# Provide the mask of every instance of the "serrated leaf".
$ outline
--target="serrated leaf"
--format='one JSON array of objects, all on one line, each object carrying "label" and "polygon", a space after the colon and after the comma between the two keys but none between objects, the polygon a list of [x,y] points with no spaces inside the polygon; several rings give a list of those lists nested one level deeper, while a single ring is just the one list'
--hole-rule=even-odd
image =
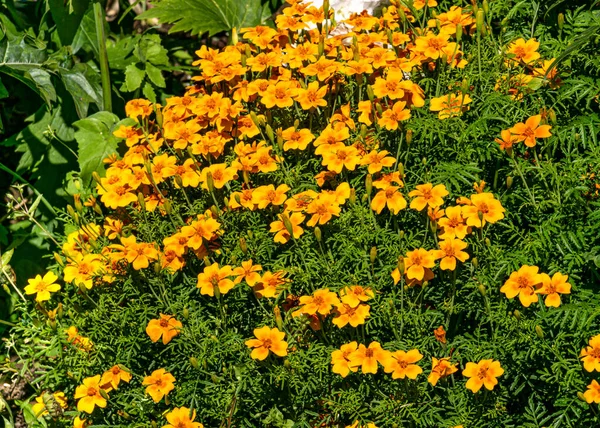
[{"label": "serrated leaf", "polygon": [[87,46],[91,48],[92,52],[97,55],[99,51],[95,23],[95,19],[93,9],[93,5],[90,4],[82,19],[75,35],[71,46],[73,54],[75,54],[81,49]]},{"label": "serrated leaf", "polygon": [[157,86],[161,88],[162,88],[166,87],[166,83],[161,71],[161,70],[149,63],[147,63],[146,66],[146,73],[151,81]]},{"label": "serrated leaf", "polygon": [[140,15],[135,19],[157,19],[162,23],[174,24],[169,33],[188,31],[194,35],[207,33],[211,35],[234,28],[250,27],[261,23],[262,11],[261,0],[162,0],[155,3],[153,7]]},{"label": "serrated leaf", "polygon": [[157,33],[153,35],[144,35],[141,39],[136,50],[136,55],[141,62],[150,62],[156,65],[168,65],[169,61],[168,55],[168,51],[162,46],[160,37]]},{"label": "serrated leaf", "polygon": [[0,268],[3,268],[9,265],[13,254],[14,252],[14,248],[2,253],[2,254],[0,258]]},{"label": "serrated leaf", "polygon": [[100,107],[103,102],[101,82],[101,78],[99,74],[93,70],[87,64],[79,63],[69,70],[63,69],[60,70],[61,78],[66,88],[73,98],[79,118],[86,118],[89,104],[94,103]]},{"label": "serrated leaf", "polygon": [[78,160],[80,168],[80,176],[85,186],[88,186],[91,181],[93,172],[104,173],[103,159],[116,152],[118,142],[117,138],[113,136],[113,130],[118,121],[118,117],[111,113],[102,111],[74,123],[76,128],[75,135],[78,145]]},{"label": "serrated leaf", "polygon": [[135,64],[131,64],[126,67],[125,76],[125,82],[127,90],[131,92],[139,88],[145,76],[145,71],[139,68]]},{"label": "serrated leaf", "polygon": [[146,82],[142,91],[145,97],[153,103],[156,103],[156,94],[152,86],[149,82]]},{"label": "serrated leaf", "polygon": [[9,92],[8,91],[2,82],[1,78],[0,81],[0,99],[3,99],[8,97],[9,96]]}]

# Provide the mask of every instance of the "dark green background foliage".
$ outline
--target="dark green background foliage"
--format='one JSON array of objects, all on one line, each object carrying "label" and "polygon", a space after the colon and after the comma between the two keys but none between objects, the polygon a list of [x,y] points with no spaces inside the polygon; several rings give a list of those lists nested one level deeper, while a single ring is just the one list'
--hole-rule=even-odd
[{"label": "dark green background foliage", "polygon": [[[80,381],[121,362],[135,374],[131,383],[112,393],[107,410],[93,415],[98,426],[151,426],[169,406],[152,404],[141,386],[142,377],[159,368],[165,368],[176,376],[176,389],[169,395],[172,405],[194,407],[205,426],[288,427],[344,426],[357,419],[375,422],[378,426],[465,427],[591,427],[600,424],[597,405],[589,405],[577,398],[595,376],[584,371],[577,356],[592,335],[600,334],[600,201],[593,192],[600,166],[598,93],[600,89],[597,30],[600,16],[586,1],[579,6],[564,2],[525,2],[495,1],[490,4],[494,36],[482,39],[480,48],[470,39],[464,42],[468,67],[414,77],[430,98],[456,90],[465,78],[470,85],[471,109],[461,117],[441,121],[426,109],[414,110],[406,128],[413,132],[411,145],[406,144],[405,132],[379,132],[382,147],[399,156],[406,174],[406,191],[426,182],[445,184],[450,192],[446,205],[473,192],[473,183],[484,180],[506,209],[506,219],[468,236],[470,258],[458,272],[453,306],[451,275],[438,271],[426,288],[394,288],[390,275],[399,256],[417,247],[434,248],[435,241],[422,215],[408,209],[394,215],[374,217],[363,198],[365,175],[354,176],[350,185],[357,189],[357,204],[347,204],[341,216],[323,227],[323,243],[319,243],[309,229],[297,242],[277,245],[267,227],[276,217],[268,211],[225,213],[220,219],[226,232],[220,241],[222,255],[214,255],[220,264],[237,264],[249,258],[267,270],[288,272],[291,294],[302,295],[324,287],[337,291],[350,283],[371,286],[377,293],[371,303],[371,316],[363,327],[338,329],[328,321],[318,333],[283,312],[291,349],[287,362],[271,357],[264,362],[252,361],[244,341],[252,336],[252,328],[274,324],[273,307],[282,301],[257,300],[243,283],[223,297],[225,317],[216,298],[201,296],[194,284],[204,262],[191,258],[183,272],[173,275],[146,270],[131,273],[127,280],[89,292],[97,307],[67,285],[58,297],[66,310],[55,331],[31,305],[24,309],[9,341],[9,353],[25,365],[12,365],[21,373],[31,373],[34,392],[63,390],[70,398]],[[368,375],[352,374],[344,379],[330,371],[330,353],[352,339],[366,344],[377,339],[388,350],[418,348],[426,357],[419,363],[426,372],[415,381],[395,381],[387,374]],[[538,38],[542,58],[557,58],[563,85],[555,90],[543,85],[517,102],[493,89],[502,72],[500,50],[516,37]],[[525,264],[540,266],[541,272],[568,274],[573,289],[560,308],[545,308],[541,303],[524,308],[498,291],[509,274]],[[434,388],[426,382],[431,357],[450,356],[464,368],[464,362],[494,357],[506,371],[494,391],[475,394],[466,389],[460,371]],[[177,198],[172,217],[128,211],[128,219],[136,226],[137,241],[158,242],[176,231],[170,218],[189,218],[214,204],[205,191],[187,191],[194,205],[190,207],[174,187],[169,194]],[[516,166],[493,140],[503,130],[543,110],[554,110],[553,136],[526,153],[522,144],[515,151]],[[314,186],[312,176],[321,169],[317,160],[304,159],[286,175],[282,170],[258,178],[266,183],[285,183],[297,191]],[[160,313],[174,314],[185,325],[182,333],[167,345],[151,343],[143,328]],[[92,353],[82,353],[67,343],[63,330],[73,324],[95,344]],[[448,343],[444,348],[432,335],[440,324],[448,329]],[[243,254],[238,242],[243,236],[248,244],[248,255]],[[557,27],[557,13],[565,13],[565,26]],[[160,89],[146,68],[144,79]],[[373,264],[369,256],[374,246],[378,252]],[[68,216],[58,216],[57,222],[69,222]],[[457,2],[445,1],[440,11]],[[297,117],[282,118],[283,126]],[[190,356],[200,362],[195,368]]]}]

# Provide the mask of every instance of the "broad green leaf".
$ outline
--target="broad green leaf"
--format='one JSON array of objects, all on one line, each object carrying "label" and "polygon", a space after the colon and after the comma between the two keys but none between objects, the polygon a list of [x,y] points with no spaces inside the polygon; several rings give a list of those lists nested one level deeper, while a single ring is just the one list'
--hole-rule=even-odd
[{"label": "broad green leaf", "polygon": [[131,64],[126,67],[125,76],[125,80],[127,91],[132,92],[140,87],[145,75],[145,71],[139,68],[135,64]]},{"label": "broad green leaf", "polygon": [[156,103],[156,94],[152,86],[149,82],[146,82],[142,91],[145,97],[153,103]]},{"label": "broad green leaf", "polygon": [[107,54],[109,62],[109,66],[111,70],[124,70],[129,65],[136,62],[135,57],[131,55],[139,39],[139,36],[128,36],[122,39],[121,39],[115,43],[110,40],[107,41]]},{"label": "broad green leaf", "polygon": [[14,249],[9,249],[11,250],[6,251],[1,255],[0,260],[0,269],[9,265],[13,254],[14,253]]},{"label": "broad green leaf", "polygon": [[155,34],[153,35],[144,35],[139,42],[135,54],[141,62],[150,62],[156,65],[169,65],[168,51],[161,45],[161,40],[159,35]]},{"label": "broad green leaf", "polygon": [[103,100],[102,94],[101,79],[99,74],[93,70],[87,64],[79,63],[69,70],[63,69],[60,70],[61,78],[66,88],[72,96],[77,110],[78,116],[82,118],[86,117],[89,104],[94,103],[100,107]]},{"label": "broad green leaf", "polygon": [[261,23],[262,9],[261,0],[162,0],[154,2],[154,7],[139,15],[136,19],[149,19],[156,18],[162,23],[174,24],[169,33],[188,31],[193,35],[207,33],[211,35],[234,28],[250,27]]},{"label": "broad green leaf", "polygon": [[92,5],[89,6],[82,19],[75,35],[71,46],[73,54],[75,54],[81,49],[89,46],[91,50],[94,54],[98,55],[99,51],[96,31],[94,14]]},{"label": "broad green leaf", "polygon": [[113,136],[113,130],[118,121],[118,117],[111,113],[103,111],[94,114],[85,119],[77,121],[73,124],[76,128],[75,135],[78,145],[78,151],[80,170],[80,176],[85,186],[89,185],[91,181],[93,171],[102,174],[104,170],[102,161],[109,155],[115,153],[117,148],[118,142],[117,138]]},{"label": "broad green leaf", "polygon": [[146,72],[151,81],[157,86],[161,88],[162,88],[166,87],[166,83],[161,71],[161,70],[149,63],[147,63],[146,66]]},{"label": "broad green leaf", "polygon": [[1,78],[0,81],[0,99],[3,99],[8,97],[9,96],[9,92],[8,91],[2,82]]},{"label": "broad green leaf", "polygon": [[56,101],[56,92],[53,84],[51,80],[51,75],[47,72],[39,68],[32,68],[24,74],[24,78],[29,78],[34,84],[40,94],[47,104],[49,104]]},{"label": "broad green leaf", "polygon": [[88,8],[90,1],[88,0],[71,0],[67,2],[63,0],[48,0],[48,5],[53,19],[56,24],[56,30],[63,46],[72,44],[77,33],[80,28],[81,21]]}]

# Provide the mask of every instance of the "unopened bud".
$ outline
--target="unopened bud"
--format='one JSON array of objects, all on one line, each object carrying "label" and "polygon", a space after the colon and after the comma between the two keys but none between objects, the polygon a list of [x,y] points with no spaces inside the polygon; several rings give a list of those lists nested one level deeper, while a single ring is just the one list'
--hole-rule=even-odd
[{"label": "unopened bud", "polygon": [[282,319],[280,310],[278,306],[275,306],[273,310],[274,311],[275,319],[277,326],[280,331],[283,331],[283,321]]},{"label": "unopened bud", "polygon": [[293,239],[294,238],[293,231],[293,225],[290,220],[289,215],[288,217],[287,213],[282,213],[280,216],[281,219],[287,231],[290,235]]},{"label": "unopened bud", "polygon": [[510,189],[512,186],[513,182],[513,178],[512,176],[508,176],[506,179],[506,185],[507,189]]},{"label": "unopened bud", "polygon": [[288,358],[285,358],[283,363],[284,365],[284,367],[288,368],[286,369],[291,369],[291,365]]},{"label": "unopened bud", "polygon": [[267,136],[269,139],[271,143],[273,143],[275,142],[275,138],[274,133],[272,128],[268,123],[265,128]]},{"label": "unopened bud", "polygon": [[377,250],[376,246],[373,246],[371,249],[369,254],[370,258],[371,264],[374,264],[375,261],[377,256]]},{"label": "unopened bud", "polygon": [[404,167],[403,163],[398,163],[397,170],[399,174],[400,178],[404,177]]},{"label": "unopened bud", "polygon": [[186,320],[189,319],[189,309],[186,307],[184,307],[183,312],[183,316]]},{"label": "unopened bud", "polygon": [[540,339],[543,339],[544,337],[544,332],[541,326],[540,325],[536,325],[535,329],[537,337]]},{"label": "unopened bud", "polygon": [[491,246],[491,242],[489,238],[486,237],[484,243],[485,241],[485,245],[489,247]]},{"label": "unopened bud", "polygon": [[476,26],[478,33],[482,36],[486,35],[485,34],[484,12],[483,10],[482,10],[478,10],[476,16]]},{"label": "unopened bud", "polygon": [[219,209],[214,205],[213,204],[210,208],[211,214],[212,212],[213,217],[218,218],[219,216]]},{"label": "unopened bud", "polygon": [[67,211],[70,217],[75,218],[76,214],[72,206],[71,205],[67,205]]},{"label": "unopened bud", "polygon": [[548,116],[550,120],[551,123],[555,125],[557,124],[557,120],[556,113],[554,110],[555,109],[550,108],[548,111]]},{"label": "unopened bud", "polygon": [[577,396],[581,401],[586,402],[587,402],[587,400],[585,396],[582,392],[578,391],[580,392],[577,392]]},{"label": "unopened bud", "polygon": [[175,182],[179,188],[183,188],[184,187],[183,182],[180,176],[178,175],[176,175],[174,179],[175,179]]},{"label": "unopened bud", "polygon": [[457,43],[460,44],[462,38],[463,32],[462,26],[461,24],[457,24],[456,27],[456,32],[455,34]]},{"label": "unopened bud", "polygon": [[234,26],[231,31],[230,40],[231,44],[235,46],[238,42],[238,34],[236,29]]},{"label": "unopened bud", "polygon": [[425,288],[429,285],[429,282],[428,281],[424,281],[422,284],[422,288],[424,289]]},{"label": "unopened bud", "polygon": [[478,261],[477,257],[474,257],[471,262],[474,267],[477,268],[478,266]]},{"label": "unopened bud", "polygon": [[405,270],[405,268],[404,257],[400,256],[397,261],[397,267],[399,271],[400,274],[403,274]]},{"label": "unopened bud", "polygon": [[240,248],[244,254],[247,254],[248,250],[247,248],[247,244],[245,238],[241,237],[239,239],[239,244]]},{"label": "unopened bud", "polygon": [[101,185],[101,179],[99,175],[95,170],[92,174],[92,177],[95,182],[100,185]]},{"label": "unopened bud", "polygon": [[[470,84],[469,82],[466,78],[462,80],[461,85],[461,95],[463,96],[468,93],[470,89]],[[462,103],[462,100],[461,101]]]},{"label": "unopened bud", "polygon": [[[83,206],[81,202],[81,195],[79,194],[75,194],[74,197],[74,205],[77,212],[81,213],[83,210]],[[77,180],[76,182],[78,183],[79,181]]]},{"label": "unopened bud", "polygon": [[483,0],[482,5],[483,10],[486,16],[489,14],[489,7],[488,0]]},{"label": "unopened bud", "polygon": [[408,145],[410,145],[412,141],[413,134],[413,130],[412,129],[408,129],[406,132],[406,140]]},{"label": "unopened bud", "polygon": [[360,136],[364,139],[366,137],[367,133],[367,128],[365,124],[362,124],[360,130]]},{"label": "unopened bud", "polygon": [[208,170],[206,177],[206,182],[208,189],[211,193],[214,192],[214,180],[211,172],[209,171]]},{"label": "unopened bud", "polygon": [[172,207],[171,202],[167,199],[165,199],[163,205],[163,207],[165,211],[168,215],[171,215],[172,213]]},{"label": "unopened bud", "polygon": [[349,200],[350,204],[354,205],[356,202],[356,192],[354,188],[352,188],[350,189],[350,193]]},{"label": "unopened bud", "polygon": [[250,112],[250,117],[253,122],[256,125],[254,126],[260,127],[261,125],[261,124],[257,115],[257,114],[253,111]]},{"label": "unopened bud", "polygon": [[319,243],[320,242],[322,241],[322,234],[321,230],[317,225],[314,229],[314,233],[315,237]]},{"label": "unopened bud", "polygon": [[369,86],[371,85],[367,86],[367,95],[370,101],[372,102],[374,99],[375,98],[373,90],[371,86]]},{"label": "unopened bud", "polygon": [[565,22],[565,18],[563,13],[562,12],[558,14],[558,26],[561,31],[563,27]]},{"label": "unopened bud", "polygon": [[59,266],[64,268],[65,264],[63,259],[58,253],[54,252],[53,254],[54,258],[58,264]]},{"label": "unopened bud", "polygon": [[153,267],[155,274],[159,275],[161,271],[161,267],[160,263],[156,262],[153,263]]},{"label": "unopened bud", "polygon": [[427,159],[428,158],[424,157],[422,159],[422,164],[425,165],[427,164]]},{"label": "unopened bud", "polygon": [[487,295],[487,291],[485,286],[481,283],[479,283],[478,288],[479,291],[482,296],[485,297]]},{"label": "unopened bud", "polygon": [[145,199],[143,194],[140,192],[138,192],[137,197],[138,203],[142,211],[145,211],[146,209]]},{"label": "unopened bud", "polygon": [[519,310],[514,310],[513,314],[517,320],[521,320],[521,314]]},{"label": "unopened bud", "polygon": [[366,193],[369,197],[371,195],[372,189],[372,176],[371,174],[367,174],[365,182],[366,189]]},{"label": "unopened bud", "polygon": [[104,389],[100,388],[99,391],[100,395],[106,400],[110,399],[109,398],[108,394]]},{"label": "unopened bud", "polygon": [[189,361],[192,366],[193,367],[197,369],[199,368],[198,360],[194,357],[193,356],[189,358]]}]

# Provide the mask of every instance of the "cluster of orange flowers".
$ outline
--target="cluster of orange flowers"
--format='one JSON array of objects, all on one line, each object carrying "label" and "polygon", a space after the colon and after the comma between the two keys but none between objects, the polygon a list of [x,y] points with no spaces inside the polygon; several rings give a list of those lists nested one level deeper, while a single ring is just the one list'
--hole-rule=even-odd
[{"label": "cluster of orange flowers", "polygon": [[561,303],[560,294],[570,294],[572,285],[567,282],[568,276],[557,272],[551,277],[545,273],[538,273],[539,267],[524,265],[518,271],[511,273],[509,278],[499,290],[505,294],[507,298],[511,299],[518,296],[520,301],[523,306],[528,307],[533,303],[538,302],[539,295],[545,295],[544,303],[548,307],[559,307]]},{"label": "cluster of orange flowers", "polygon": [[[587,347],[581,350],[580,356],[585,370],[589,372],[600,371],[600,335],[596,335],[590,339]],[[587,389],[583,396],[587,403],[600,403],[600,383],[594,379],[587,387]]]},{"label": "cluster of orange flowers", "polygon": [[542,119],[542,115],[536,115],[527,119],[524,123],[520,122],[508,129],[501,131],[501,138],[496,138],[495,140],[500,146],[501,150],[506,150],[510,155],[514,144],[522,142],[528,147],[536,147],[536,139],[542,139],[550,137],[552,135],[550,132],[551,126],[546,124],[541,126]]}]

